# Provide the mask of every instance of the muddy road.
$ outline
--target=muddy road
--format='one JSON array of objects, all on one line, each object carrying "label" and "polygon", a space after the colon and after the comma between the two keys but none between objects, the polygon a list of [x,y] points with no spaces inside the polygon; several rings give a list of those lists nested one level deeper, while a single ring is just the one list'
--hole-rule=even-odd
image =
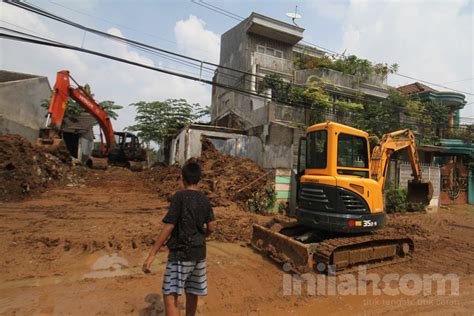
[{"label": "muddy road", "polygon": [[[140,268],[152,242],[159,230],[160,222],[166,211],[167,202],[159,197],[141,174],[118,168],[112,168],[106,171],[88,171],[82,184],[55,188],[24,201],[0,203],[0,315],[162,315],[161,284],[167,252],[161,252],[154,264],[151,275],[141,274]],[[247,246],[252,222],[264,222],[271,218],[245,212],[235,205],[215,209],[220,229],[208,244],[209,295],[200,301],[198,312],[202,315],[312,315],[316,313],[369,315],[382,313],[395,314],[471,314],[474,309],[474,207],[464,206],[451,207],[432,214],[413,214],[390,216],[388,228],[411,236],[415,241],[415,257],[409,262],[366,271],[378,275],[395,274],[402,276],[415,273],[411,283],[394,295],[386,291],[376,292],[387,285],[382,282],[366,282],[368,290],[362,294],[361,283],[347,284],[344,291],[337,286],[347,275],[325,280],[328,287],[323,293],[314,293],[303,283],[300,296],[297,287],[288,288],[288,284],[300,284],[296,276],[285,273],[282,267],[264,258]],[[447,295],[436,295],[437,285],[430,292],[416,291],[416,277],[436,274],[452,274],[459,283],[458,295],[450,286]],[[337,296],[327,289],[336,281]],[[349,275],[360,281],[361,272]],[[403,286],[395,282],[393,288]]]}]

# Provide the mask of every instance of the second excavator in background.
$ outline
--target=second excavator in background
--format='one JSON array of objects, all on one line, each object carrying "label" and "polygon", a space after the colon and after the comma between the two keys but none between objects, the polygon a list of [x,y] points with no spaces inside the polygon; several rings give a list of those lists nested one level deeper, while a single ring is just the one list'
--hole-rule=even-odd
[{"label": "second excavator in background", "polygon": [[314,270],[328,273],[346,270],[361,264],[381,265],[398,262],[409,259],[414,253],[414,241],[406,236],[394,235],[386,229],[380,229],[386,224],[386,213],[384,209],[383,190],[386,180],[389,159],[392,154],[403,149],[407,150],[413,173],[413,180],[409,181],[407,198],[409,202],[419,204],[423,207],[429,204],[432,196],[432,186],[430,182],[422,182],[421,173],[414,134],[409,129],[385,134],[370,153],[369,136],[366,132],[344,125],[332,122],[327,122],[311,126],[307,129],[305,138],[300,142],[298,170],[304,169],[297,177],[297,199],[296,222],[286,222],[273,220],[265,225],[254,224],[251,243],[253,247],[270,256],[277,261],[288,264],[291,270],[302,273]]},{"label": "second excavator in background", "polygon": [[104,169],[110,164],[127,167],[135,171],[142,170],[147,160],[147,155],[145,150],[141,146],[138,137],[131,133],[127,132],[118,132],[114,131],[110,118],[106,111],[102,109],[88,92],[82,87],[76,83],[77,87],[71,86],[71,80],[76,81],[70,76],[69,71],[64,70],[57,73],[56,79],[48,111],[46,126],[40,129],[39,135],[36,144],[46,151],[53,152],[61,147],[65,147],[64,142],[61,136],[61,128],[68,103],[69,98],[75,100],[82,108],[96,119],[100,127],[100,143],[99,148],[92,151],[92,155],[87,162],[87,166],[98,169]]}]

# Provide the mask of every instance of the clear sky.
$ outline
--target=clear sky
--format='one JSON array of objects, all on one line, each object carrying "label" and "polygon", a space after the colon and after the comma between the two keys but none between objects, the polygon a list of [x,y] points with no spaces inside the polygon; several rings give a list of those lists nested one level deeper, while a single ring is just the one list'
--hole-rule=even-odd
[{"label": "clear sky", "polygon": [[[296,4],[302,17],[296,22],[305,29],[304,36],[307,41],[338,52],[357,55],[375,62],[398,63],[400,73],[474,94],[473,21],[473,0],[464,0],[332,1],[248,1],[238,0],[224,1],[206,0],[206,2],[245,17],[253,11],[292,23],[285,13],[294,11]],[[51,0],[47,1],[27,0],[32,4],[87,26],[194,57],[218,63],[219,59],[220,35],[239,22],[189,1],[71,1]],[[163,100],[169,98],[186,98],[190,103],[210,104],[211,90],[207,85],[170,76],[81,53],[2,40],[0,42],[0,68],[15,71],[48,76],[53,86],[56,71],[63,69],[69,69],[73,77],[81,84],[89,83],[98,101],[111,100],[125,106],[114,125],[117,131],[133,123],[135,112],[128,104],[139,101]],[[56,40],[156,66],[179,71],[199,76],[199,69],[108,40],[74,29],[2,3],[0,7],[1,26],[37,33]],[[466,95],[468,103],[461,113],[461,117],[473,117],[469,122],[474,122],[474,96]],[[415,81],[397,76],[390,76],[389,83],[396,86]],[[203,78],[211,78],[213,73],[203,72]]]}]

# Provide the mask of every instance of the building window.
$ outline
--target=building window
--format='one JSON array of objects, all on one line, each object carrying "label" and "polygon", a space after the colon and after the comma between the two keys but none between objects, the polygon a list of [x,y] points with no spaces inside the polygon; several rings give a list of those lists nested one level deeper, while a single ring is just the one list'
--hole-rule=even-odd
[{"label": "building window", "polygon": [[257,45],[257,52],[260,53],[275,57],[279,58],[283,58],[283,53],[281,50],[277,50],[273,48],[265,47],[261,45]]}]

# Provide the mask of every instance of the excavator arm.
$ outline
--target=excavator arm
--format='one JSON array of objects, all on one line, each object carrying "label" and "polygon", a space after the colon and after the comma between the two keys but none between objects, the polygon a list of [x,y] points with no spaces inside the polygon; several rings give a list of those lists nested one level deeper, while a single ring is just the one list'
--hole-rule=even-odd
[{"label": "excavator arm", "polygon": [[407,149],[408,157],[411,165],[413,180],[408,183],[408,193],[407,198],[409,202],[413,202],[427,204],[431,200],[432,192],[432,186],[430,182],[422,182],[421,172],[415,139],[415,136],[411,130],[405,129],[386,134],[382,138],[375,147],[372,152],[370,172],[371,178],[378,182],[382,189],[384,187],[386,180],[389,159],[393,153],[403,149]]},{"label": "excavator arm", "polygon": [[371,158],[371,178],[377,181],[383,187],[386,180],[386,174],[389,160],[392,154],[398,151],[406,148],[408,152],[408,155],[412,169],[414,179],[421,180],[421,173],[419,165],[419,159],[416,146],[415,137],[412,131],[407,129],[385,134],[373,150]]},{"label": "excavator arm", "polygon": [[70,83],[71,78],[68,71],[61,71],[57,73],[56,80],[48,112],[46,127],[43,131],[40,140],[44,140],[43,144],[48,142],[48,139],[53,138],[60,138],[59,133],[68,103],[68,98],[71,98],[77,102],[84,110],[90,114],[97,120],[104,135],[105,136],[106,144],[100,147],[100,152],[102,156],[106,156],[111,148],[115,145],[114,131],[108,114],[96,103],[92,96],[88,94],[86,90],[80,86],[73,88]]}]

